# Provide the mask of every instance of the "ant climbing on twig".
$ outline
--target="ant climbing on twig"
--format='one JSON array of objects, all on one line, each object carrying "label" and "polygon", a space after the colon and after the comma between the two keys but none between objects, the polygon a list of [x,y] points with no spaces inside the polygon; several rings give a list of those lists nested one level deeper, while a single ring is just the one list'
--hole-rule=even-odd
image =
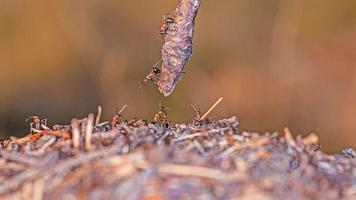
[{"label": "ant climbing on twig", "polygon": [[170,108],[168,108],[161,105],[161,103],[159,103],[159,108],[158,112],[154,115],[154,121],[159,124],[165,127],[168,127],[168,116],[166,111]]},{"label": "ant climbing on twig", "polygon": [[168,16],[172,13],[167,13],[169,14],[165,14],[163,17],[164,21],[160,28],[160,35],[161,39],[164,39],[166,35],[168,30],[169,30],[170,25],[174,23],[176,21],[173,18],[173,17]]},{"label": "ant climbing on twig", "polygon": [[120,122],[120,118],[122,117],[122,112],[126,109],[127,105],[125,105],[119,110],[118,108],[115,114],[112,118],[111,121],[111,125],[112,127],[116,127]]},{"label": "ant climbing on twig", "polygon": [[150,73],[146,75],[144,79],[141,81],[140,82],[140,88],[141,88],[145,85],[147,85],[149,81],[152,81],[155,85],[158,82],[160,77],[161,71],[157,66],[161,63],[162,59],[162,57],[152,68]]}]

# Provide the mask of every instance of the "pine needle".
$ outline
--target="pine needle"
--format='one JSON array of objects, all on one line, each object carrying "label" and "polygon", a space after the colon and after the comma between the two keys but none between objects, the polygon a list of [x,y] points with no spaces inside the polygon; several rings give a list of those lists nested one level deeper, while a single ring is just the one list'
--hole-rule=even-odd
[{"label": "pine needle", "polygon": [[220,104],[223,99],[223,97],[220,97],[210,108],[200,119],[201,120],[202,120],[208,116],[215,108],[216,107]]}]

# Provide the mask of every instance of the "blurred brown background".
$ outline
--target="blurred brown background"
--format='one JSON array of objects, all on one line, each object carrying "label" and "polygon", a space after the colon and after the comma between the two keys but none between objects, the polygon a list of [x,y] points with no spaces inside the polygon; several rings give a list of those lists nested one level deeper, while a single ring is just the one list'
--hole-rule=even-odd
[{"label": "blurred brown background", "polygon": [[204,112],[220,95],[225,98],[221,105],[211,114],[210,119],[238,115],[241,125],[240,130],[261,131],[279,131],[286,125],[295,133],[317,132],[321,137],[322,148],[329,152],[336,152],[347,146],[356,147],[356,0],[296,0],[292,1],[278,0],[203,0],[196,26],[194,55],[186,67],[186,73],[172,95],[165,100],[152,85],[140,90],[137,84],[160,57],[160,42],[157,38],[163,14],[174,10],[177,0],[133,0],[129,1],[99,0],[24,1],[2,0],[0,6],[0,137],[4,139],[8,135],[25,135],[29,128],[24,120],[33,113],[48,118],[50,123],[68,123],[72,117],[82,117],[91,112],[96,112],[97,105],[103,105],[105,120],[112,115],[117,107],[128,104],[125,117],[133,115],[151,119],[158,107],[159,101],[170,108],[168,117],[175,122],[189,121],[195,115],[189,104],[194,103]]}]

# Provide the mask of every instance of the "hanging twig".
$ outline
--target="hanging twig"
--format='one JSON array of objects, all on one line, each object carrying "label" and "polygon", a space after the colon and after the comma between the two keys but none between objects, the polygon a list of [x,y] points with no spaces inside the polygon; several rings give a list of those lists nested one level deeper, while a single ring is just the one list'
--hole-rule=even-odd
[{"label": "hanging twig", "polygon": [[176,85],[182,76],[185,64],[187,63],[192,54],[193,50],[193,37],[195,25],[195,19],[197,15],[201,2],[201,0],[179,0],[176,9],[173,13],[173,16],[165,19],[165,27],[164,34],[161,34],[164,40],[164,43],[161,50],[162,58],[162,67],[160,79],[157,83],[159,91],[165,96],[169,96],[173,91]]}]

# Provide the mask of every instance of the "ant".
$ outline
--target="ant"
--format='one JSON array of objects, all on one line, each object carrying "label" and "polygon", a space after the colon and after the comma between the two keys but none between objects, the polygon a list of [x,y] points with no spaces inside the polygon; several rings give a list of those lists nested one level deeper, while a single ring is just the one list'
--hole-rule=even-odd
[{"label": "ant", "polygon": [[173,24],[175,22],[173,18],[166,15],[169,15],[167,14],[163,16],[164,20],[164,21],[160,28],[160,33],[161,39],[164,39],[166,35],[169,28],[170,24]]},{"label": "ant", "polygon": [[166,112],[168,108],[165,107],[160,104],[162,103],[159,103],[159,110],[154,116],[154,121],[157,123],[161,124],[162,126],[164,125],[168,126],[167,121],[168,121],[168,117],[167,112]]},{"label": "ant", "polygon": [[40,117],[36,115],[33,115],[29,117],[24,121],[28,121],[32,119],[32,122],[30,124],[30,131],[32,134],[34,129],[39,130],[44,126],[45,128],[47,125],[47,118],[41,119],[40,118]]},{"label": "ant", "polygon": [[161,70],[156,66],[162,61],[162,57],[152,68],[151,72],[145,76],[145,78],[141,81],[140,82],[140,88],[142,88],[142,86],[147,85],[149,81],[151,81],[156,84],[159,80],[161,72]]},{"label": "ant", "polygon": [[199,109],[197,108],[192,104],[191,105],[191,106],[195,112],[196,115],[195,116],[193,119],[193,122],[199,122],[201,119],[201,113]]},{"label": "ant", "polygon": [[127,107],[125,104],[119,111],[117,108],[117,111],[113,117],[112,117],[111,121],[111,125],[112,127],[116,127],[120,122],[120,118],[122,117],[122,113],[125,109]]}]

